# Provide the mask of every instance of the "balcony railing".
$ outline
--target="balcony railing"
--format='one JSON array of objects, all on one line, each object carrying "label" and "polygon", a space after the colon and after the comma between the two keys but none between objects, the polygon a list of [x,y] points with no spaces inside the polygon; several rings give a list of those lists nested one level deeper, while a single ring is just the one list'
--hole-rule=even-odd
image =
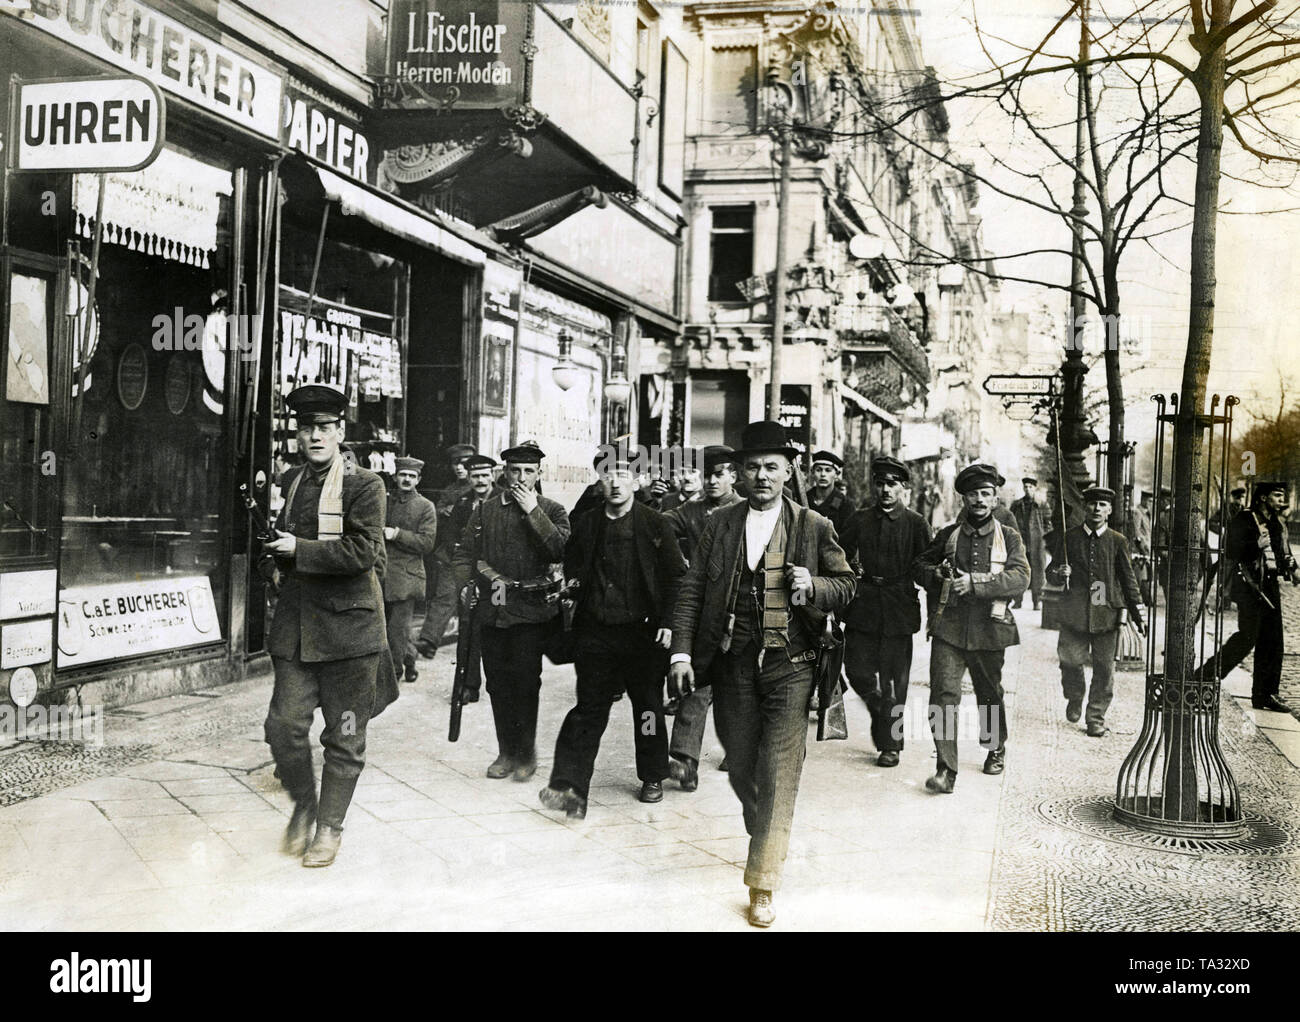
[{"label": "balcony railing", "polygon": [[855,305],[840,305],[840,333],[843,349],[850,352],[860,345],[872,350],[877,350],[885,344],[904,367],[921,383],[928,383],[930,375],[928,356],[911,329],[900,314],[878,300]]}]

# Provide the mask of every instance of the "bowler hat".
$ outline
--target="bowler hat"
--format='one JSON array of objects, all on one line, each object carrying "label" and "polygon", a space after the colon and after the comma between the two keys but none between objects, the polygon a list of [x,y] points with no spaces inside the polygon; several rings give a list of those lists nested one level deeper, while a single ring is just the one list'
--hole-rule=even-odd
[{"label": "bowler hat", "polygon": [[736,454],[741,458],[754,454],[777,453],[782,454],[793,461],[800,452],[790,444],[786,429],[779,421],[763,420],[748,424],[743,430],[741,448]]},{"label": "bowler hat", "polygon": [[873,461],[871,467],[872,478],[884,475],[894,475],[904,482],[910,482],[910,473],[906,465],[899,460],[889,456],[879,455]]},{"label": "bowler hat", "polygon": [[964,469],[957,475],[954,485],[958,493],[963,494],[981,487],[990,487],[995,489],[1005,483],[1005,479],[1001,476],[993,466],[986,464],[973,464]]}]

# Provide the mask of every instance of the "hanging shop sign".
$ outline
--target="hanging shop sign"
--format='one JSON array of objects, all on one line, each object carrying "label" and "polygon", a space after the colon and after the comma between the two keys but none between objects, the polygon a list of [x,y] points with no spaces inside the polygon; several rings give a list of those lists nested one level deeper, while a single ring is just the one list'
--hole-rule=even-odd
[{"label": "hanging shop sign", "polygon": [[61,590],[59,597],[58,668],[62,669],[218,641],[222,638],[209,578],[204,575],[112,583]]},{"label": "hanging shop sign", "polygon": [[380,153],[372,148],[358,118],[349,115],[339,108],[291,82],[286,89],[282,115],[285,145],[324,163],[351,178],[366,184],[374,183]]},{"label": "hanging shop sign", "polygon": [[130,172],[151,164],[163,145],[165,129],[165,102],[157,87],[142,78],[130,76],[90,77],[12,81],[11,108],[16,111],[14,167],[15,171]]},{"label": "hanging shop sign", "polygon": [[[808,453],[811,445],[811,389],[810,385],[794,384],[781,384],[781,404],[779,420],[785,428],[790,445],[802,453]],[[770,385],[765,388],[765,405],[770,399]]]},{"label": "hanging shop sign", "polygon": [[29,23],[87,53],[149,81],[165,91],[269,139],[279,140],[283,81],[281,74],[167,16],[136,0],[81,0],[31,0]]},{"label": "hanging shop sign", "polygon": [[511,0],[393,0],[389,6],[387,50],[389,78],[392,84],[388,106],[402,108],[434,107],[464,109],[498,108],[523,102],[528,5]]},{"label": "hanging shop sign", "polygon": [[393,317],[318,299],[312,300],[310,316],[307,311],[307,294],[282,284],[280,291],[280,331],[281,357],[279,383],[282,397],[301,383],[323,382],[337,386],[349,395],[350,419],[358,402],[403,397],[400,339],[395,334]]}]

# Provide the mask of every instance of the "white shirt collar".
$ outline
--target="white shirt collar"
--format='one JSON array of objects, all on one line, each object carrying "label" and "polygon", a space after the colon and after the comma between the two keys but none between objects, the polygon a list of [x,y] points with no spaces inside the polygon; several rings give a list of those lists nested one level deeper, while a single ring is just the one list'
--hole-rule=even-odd
[{"label": "white shirt collar", "polygon": [[1091,530],[1088,526],[1084,525],[1084,531],[1090,535],[1099,536],[1103,534],[1107,531],[1108,527],[1106,523],[1104,523],[1095,531]]},{"label": "white shirt collar", "polygon": [[765,510],[758,510],[751,505],[748,509],[745,527],[746,549],[746,558],[749,569],[755,571],[762,560],[763,554],[770,541],[783,507],[783,501],[778,501],[772,508]]}]

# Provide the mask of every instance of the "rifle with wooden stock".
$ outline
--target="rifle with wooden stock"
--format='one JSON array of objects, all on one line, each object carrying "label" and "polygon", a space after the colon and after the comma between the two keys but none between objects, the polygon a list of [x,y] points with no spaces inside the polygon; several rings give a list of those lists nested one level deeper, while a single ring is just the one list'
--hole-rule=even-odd
[{"label": "rifle with wooden stock", "polygon": [[476,582],[472,580],[459,591],[458,602],[459,607],[456,663],[453,683],[448,738],[449,742],[456,742],[460,736],[462,713],[466,692],[479,687],[481,664],[481,651],[477,638],[474,619],[478,600],[478,590]]}]

